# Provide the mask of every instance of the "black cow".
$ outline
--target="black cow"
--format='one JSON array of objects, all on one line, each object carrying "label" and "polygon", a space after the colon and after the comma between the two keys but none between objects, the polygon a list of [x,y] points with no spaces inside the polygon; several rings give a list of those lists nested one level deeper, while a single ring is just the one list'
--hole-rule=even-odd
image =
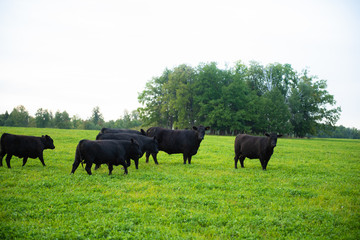
[{"label": "black cow", "polygon": [[6,161],[8,168],[11,168],[10,164],[10,160],[13,155],[23,159],[23,167],[26,163],[28,158],[39,158],[44,167],[46,166],[44,162],[43,155],[43,151],[46,149],[54,149],[55,147],[53,143],[53,139],[47,135],[40,137],[30,136],[16,135],[5,133],[1,137],[0,165],[2,167],[2,161],[3,157],[7,154]]},{"label": "black cow", "polygon": [[130,161],[130,158],[138,158],[141,153],[138,143],[132,138],[131,141],[109,140],[101,140],[97,141],[87,140],[81,140],[77,146],[76,151],[75,158],[72,169],[71,173],[73,174],[78,167],[80,163],[85,162],[85,169],[90,176],[91,174],[91,168],[93,163],[97,164],[108,164],[109,174],[110,176],[113,169],[113,165],[117,166],[121,164],[124,168],[126,175],[128,173],[127,168],[127,162]]},{"label": "black cow", "polygon": [[[169,154],[183,153],[184,164],[186,164],[187,159],[190,165],[192,156],[196,154],[201,142],[204,138],[206,129],[207,131],[211,127],[198,126],[200,127],[193,126],[193,130],[172,130],[159,127],[152,127],[147,130],[147,136],[151,137],[155,137],[158,141],[159,146],[159,150],[163,151]],[[150,152],[146,152],[146,163],[149,160]],[[157,154],[152,153],[152,155],[155,162],[157,162]]]},{"label": "black cow", "polygon": [[[107,133],[103,134],[99,133],[96,138],[96,140],[104,140],[108,139],[119,140],[129,140],[132,138],[136,140],[139,143],[140,149],[142,153],[140,157],[141,158],[145,152],[149,152],[155,154],[157,154],[159,150],[158,149],[158,143],[156,139],[156,137],[149,137],[137,134],[133,134],[113,133]],[[138,159],[134,159],[135,163],[136,169],[138,169]],[[157,164],[158,164],[156,160],[155,162]],[[127,165],[130,166],[130,164]],[[97,168],[99,167],[98,165]]]},{"label": "black cow", "polygon": [[107,133],[122,133],[133,134],[137,134],[146,136],[146,133],[142,128],[141,131],[134,130],[128,129],[117,129],[107,128],[103,128],[100,130],[100,134]]},{"label": "black cow", "polygon": [[262,137],[252,136],[244,134],[240,134],[236,136],[235,141],[235,168],[237,168],[237,163],[240,158],[241,167],[244,168],[244,161],[246,157],[252,159],[260,159],[263,170],[266,170],[267,165],[273,153],[273,151],[276,146],[277,142],[277,138],[283,136],[276,133],[270,133],[272,134],[265,133],[266,137]]}]

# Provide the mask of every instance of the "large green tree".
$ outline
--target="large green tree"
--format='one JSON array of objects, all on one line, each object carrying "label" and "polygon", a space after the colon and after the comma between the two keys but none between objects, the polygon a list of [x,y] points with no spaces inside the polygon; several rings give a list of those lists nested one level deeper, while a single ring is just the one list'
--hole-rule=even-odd
[{"label": "large green tree", "polygon": [[194,101],[193,96],[194,88],[193,90],[194,76],[194,70],[192,67],[185,65],[180,65],[173,70],[169,75],[169,80],[163,85],[164,96],[167,106],[164,105],[162,111],[169,113],[173,120],[173,128],[185,128],[190,126],[188,125],[193,125],[195,120],[194,117]]},{"label": "large green tree", "polygon": [[216,107],[216,101],[221,98],[221,90],[223,83],[224,75],[222,70],[218,68],[216,62],[212,62],[207,64],[199,64],[196,70],[196,74],[194,77],[195,80],[193,85],[194,91],[194,99],[195,119],[196,123],[207,125],[211,124],[216,129],[213,121],[209,119],[209,115]]},{"label": "large green tree", "polygon": [[215,62],[199,64],[195,69],[183,64],[171,70],[166,69],[161,77],[155,77],[146,84],[145,89],[139,96],[139,101],[143,104],[144,108],[139,108],[140,116],[145,125],[156,125],[171,128],[186,128],[194,124],[210,125],[213,131],[219,131],[225,133],[249,132],[260,134],[269,131],[293,134],[302,138],[307,134],[313,134],[323,126],[333,126],[338,119],[341,111],[340,107],[335,107],[336,103],[333,96],[326,91],[326,80],[319,80],[315,77],[308,76],[306,71],[299,74],[288,64],[273,63],[265,67],[256,62],[251,62],[248,67],[240,61],[230,68],[219,69]]},{"label": "large green tree", "polygon": [[285,101],[285,97],[282,95],[282,91],[276,87],[269,91],[264,94],[264,95],[259,98],[258,104],[258,116],[259,116],[257,124],[259,129],[258,133],[265,132],[290,133],[292,132],[292,126],[290,122],[290,112],[288,106]]},{"label": "large green tree", "polygon": [[146,83],[145,89],[139,94],[138,98],[139,102],[144,106],[138,109],[139,115],[145,125],[149,126],[150,125],[154,125],[163,126],[171,128],[173,123],[173,119],[170,113],[169,105],[165,97],[164,98],[165,93],[163,89],[164,84],[169,81],[169,75],[172,71],[166,69],[160,77],[154,77]]},{"label": "large green tree", "polygon": [[307,134],[315,134],[317,131],[323,124],[334,126],[339,118],[341,111],[341,107],[335,107],[336,102],[334,99],[333,95],[329,94],[326,89],[327,85],[325,80],[317,80],[317,77],[313,76],[308,76],[307,71],[304,71],[302,75],[299,79],[297,85],[292,88],[292,92],[289,98],[289,104],[291,115],[290,120],[294,130],[294,134],[299,137],[303,137]]}]

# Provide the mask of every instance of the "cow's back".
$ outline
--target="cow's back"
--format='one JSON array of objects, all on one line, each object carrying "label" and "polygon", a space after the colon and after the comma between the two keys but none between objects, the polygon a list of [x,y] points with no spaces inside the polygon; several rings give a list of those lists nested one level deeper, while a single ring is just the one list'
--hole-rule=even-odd
[{"label": "cow's back", "polygon": [[119,157],[123,157],[124,151],[122,151],[121,147],[117,142],[117,140],[94,140],[96,141],[88,140],[81,140],[79,143],[79,148],[82,156],[85,160],[86,161],[90,159],[93,159],[94,163],[100,164],[109,162],[109,159],[114,160],[118,158]]},{"label": "cow's back", "polygon": [[141,131],[134,130],[128,129],[118,129],[106,128],[102,128],[100,131],[100,133],[118,133],[131,134],[146,135],[145,131],[142,128]]},{"label": "cow's back", "polygon": [[38,155],[43,149],[43,145],[39,137],[29,136],[20,135],[16,135],[4,133],[1,138],[1,147],[6,153],[10,155],[14,155],[21,158],[22,157],[29,157],[34,158],[38,157]]},{"label": "cow's back", "polygon": [[258,158],[261,152],[263,147],[266,146],[266,141],[267,139],[263,137],[253,136],[245,134],[240,134],[236,136],[235,145],[235,152],[238,152],[245,156],[249,158]]},{"label": "cow's back", "polygon": [[188,152],[191,153],[196,154],[199,147],[199,143],[197,141],[196,133],[191,130],[173,130],[157,127],[153,127],[147,130],[147,134],[150,138],[155,136],[158,142],[159,150],[165,151],[166,153],[171,154]]}]

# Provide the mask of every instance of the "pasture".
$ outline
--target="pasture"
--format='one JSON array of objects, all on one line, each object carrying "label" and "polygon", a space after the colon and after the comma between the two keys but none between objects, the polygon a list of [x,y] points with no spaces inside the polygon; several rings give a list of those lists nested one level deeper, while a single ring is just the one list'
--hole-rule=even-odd
[{"label": "pasture", "polygon": [[55,150],[44,150],[45,168],[38,159],[29,159],[26,166],[22,167],[22,160],[16,157],[11,160],[11,169],[6,168],[5,157],[0,171],[0,239],[216,239],[360,239],[360,141],[339,139],[279,139],[266,171],[262,170],[259,160],[245,159],[245,168],[234,169],[234,137],[212,136],[206,135],[197,154],[193,157],[191,165],[183,165],[182,154],[168,155],[162,152],[158,154],[159,165],[155,165],[151,157],[147,165],[144,156],[140,159],[139,167],[136,171],[133,160],[128,175],[124,175],[120,166],[115,166],[111,177],[105,164],[90,177],[80,165],[74,175],[70,175],[77,145],[80,139],[94,139],[99,131],[0,127],[0,134],[5,132],[19,134],[39,136],[49,134],[54,140]]}]

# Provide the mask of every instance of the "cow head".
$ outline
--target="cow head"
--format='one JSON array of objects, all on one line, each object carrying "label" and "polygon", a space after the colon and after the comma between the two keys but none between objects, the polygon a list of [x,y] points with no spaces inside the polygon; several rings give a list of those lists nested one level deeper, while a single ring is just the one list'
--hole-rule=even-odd
[{"label": "cow head", "polygon": [[42,137],[45,149],[55,149],[55,147],[53,143],[53,140],[50,136],[46,135],[44,136],[43,134]]},{"label": "cow head", "polygon": [[266,136],[269,138],[270,144],[272,148],[276,147],[277,142],[277,138],[282,136],[283,135],[279,135],[276,133],[272,133],[268,134],[270,133],[265,133],[265,137]]},{"label": "cow head", "polygon": [[195,126],[193,126],[193,130],[196,131],[197,135],[199,141],[202,141],[203,140],[205,135],[205,131],[209,130],[210,128],[209,126],[205,127],[201,125],[197,127]]}]

